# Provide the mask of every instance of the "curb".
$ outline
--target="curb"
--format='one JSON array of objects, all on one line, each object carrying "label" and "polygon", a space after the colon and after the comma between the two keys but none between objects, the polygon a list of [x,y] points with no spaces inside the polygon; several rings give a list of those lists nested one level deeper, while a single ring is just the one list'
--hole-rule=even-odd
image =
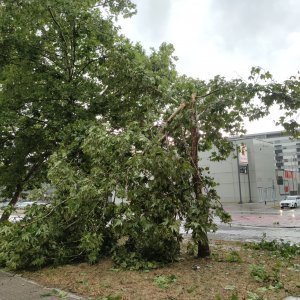
[{"label": "curb", "polygon": [[[37,286],[45,290],[46,291],[50,291],[50,292],[54,290],[58,292],[62,292],[65,294],[64,299],[75,300],[84,300],[87,298],[84,298],[75,294],[68,292],[62,290],[58,288],[50,288],[42,285],[36,282],[26,278],[21,275],[17,273],[12,273],[8,272],[3,269],[0,269],[0,272],[3,273],[9,277],[17,277],[19,278],[26,283],[32,284]],[[60,298],[59,296],[56,298]]]}]

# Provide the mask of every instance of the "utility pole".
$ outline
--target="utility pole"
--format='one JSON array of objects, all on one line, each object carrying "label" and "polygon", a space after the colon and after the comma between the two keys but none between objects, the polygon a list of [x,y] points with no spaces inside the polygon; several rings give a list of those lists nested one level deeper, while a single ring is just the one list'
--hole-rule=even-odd
[{"label": "utility pole", "polygon": [[247,169],[248,180],[249,194],[249,203],[252,203],[251,189],[250,178],[249,164],[248,162]]},{"label": "utility pole", "polygon": [[238,177],[239,193],[239,200],[240,198],[239,204],[242,204],[243,203],[242,200],[241,186],[240,177],[240,171],[239,156],[239,147],[240,146],[236,145],[236,149],[237,161],[237,167]]}]

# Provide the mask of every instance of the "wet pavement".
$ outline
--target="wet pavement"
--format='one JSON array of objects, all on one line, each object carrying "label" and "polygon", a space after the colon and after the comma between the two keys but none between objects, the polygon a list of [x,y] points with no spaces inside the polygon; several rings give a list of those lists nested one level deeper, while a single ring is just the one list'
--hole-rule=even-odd
[{"label": "wet pavement", "polygon": [[231,214],[232,218],[232,224],[244,226],[271,227],[290,228],[300,228],[300,208],[294,209],[287,209],[281,210],[278,202],[267,202],[266,204],[262,203],[231,204],[224,204],[225,210]]},{"label": "wet pavement", "polygon": [[219,230],[215,233],[209,234],[210,239],[246,241],[260,241],[264,233],[267,239],[268,240],[280,239],[286,242],[300,243],[300,208],[294,209],[287,209],[281,210],[278,202],[268,202],[266,203],[225,204],[224,205],[225,210],[231,214],[232,220],[232,224],[222,224],[216,220],[219,226]]},{"label": "wet pavement", "polygon": [[221,240],[234,241],[251,242],[255,241],[257,242],[261,240],[264,234],[266,235],[266,239],[270,241],[273,240],[282,240],[285,242],[300,243],[300,233],[298,228],[293,228],[289,229],[285,228],[261,227],[251,227],[235,225],[229,226],[231,225],[220,225],[218,231],[215,233],[210,233],[209,236],[210,239]]}]

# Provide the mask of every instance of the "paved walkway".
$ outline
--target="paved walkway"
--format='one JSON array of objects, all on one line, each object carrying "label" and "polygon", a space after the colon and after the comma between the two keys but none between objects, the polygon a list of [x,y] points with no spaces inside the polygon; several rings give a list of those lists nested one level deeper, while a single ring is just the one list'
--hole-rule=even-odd
[{"label": "paved walkway", "polygon": [[224,209],[231,214],[232,218],[232,224],[236,225],[247,226],[267,227],[288,228],[300,228],[300,208],[294,209],[287,209],[281,210],[278,203],[268,202],[266,203],[255,203],[233,204],[224,204]]},{"label": "paved walkway", "polygon": [[83,298],[67,293],[54,289],[49,289],[41,286],[35,283],[25,279],[17,275],[5,272],[0,270],[0,300],[39,300],[43,299],[48,300],[56,300],[60,299],[71,300],[78,300]]}]

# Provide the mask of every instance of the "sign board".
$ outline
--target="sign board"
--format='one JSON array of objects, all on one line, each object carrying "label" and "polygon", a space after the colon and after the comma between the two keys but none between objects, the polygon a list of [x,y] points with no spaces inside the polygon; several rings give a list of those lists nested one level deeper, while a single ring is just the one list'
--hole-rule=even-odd
[{"label": "sign board", "polygon": [[247,146],[243,143],[238,146],[239,154],[239,165],[242,166],[246,166],[248,165],[248,161]]},{"label": "sign board", "polygon": [[246,166],[241,166],[239,167],[241,175],[242,174],[247,174],[248,172],[248,166],[244,165]]},{"label": "sign board", "polygon": [[289,171],[285,170],[284,173],[284,178],[288,178],[286,179],[290,178],[295,179],[296,177],[296,172],[292,171]]}]

